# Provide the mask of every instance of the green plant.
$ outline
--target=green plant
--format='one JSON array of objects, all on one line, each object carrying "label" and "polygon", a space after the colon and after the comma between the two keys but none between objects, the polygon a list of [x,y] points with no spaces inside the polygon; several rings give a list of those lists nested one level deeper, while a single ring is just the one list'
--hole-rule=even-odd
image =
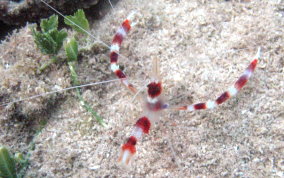
[{"label": "green plant", "polygon": [[[53,14],[49,19],[45,19],[41,20],[40,28],[41,26],[41,32],[32,29],[34,38],[38,48],[40,49],[43,54],[49,55],[51,59],[50,62],[40,67],[40,71],[42,71],[51,64],[57,62],[57,55],[63,44],[64,39],[67,37],[67,33],[64,30],[58,31],[58,16]],[[78,79],[78,76],[75,69],[77,64],[78,54],[78,44],[75,38],[72,38],[65,46],[65,50],[67,58],[67,62],[70,70],[71,75],[72,85],[78,86],[80,83]],[[70,26],[79,33],[86,34],[84,30],[89,31],[89,23],[87,19],[83,10],[79,10],[72,16],[66,16],[65,20],[64,20],[66,24]],[[96,118],[97,122],[102,125],[103,121],[102,119],[83,98],[81,90],[82,89],[76,88],[76,93],[84,109],[88,111],[92,116]]]},{"label": "green plant", "polygon": [[50,19],[45,19],[41,20],[40,27],[41,27],[41,31],[37,31],[33,28],[32,30],[35,42],[37,46],[43,54],[49,55],[49,56],[51,60],[47,63],[42,65],[39,70],[42,71],[46,69],[50,64],[57,62],[57,58],[56,56],[63,45],[64,40],[67,36],[67,31],[63,30],[58,31],[58,15],[54,15],[49,18]]},{"label": "green plant", "polygon": [[28,163],[28,160],[24,158],[24,156],[20,153],[16,153],[15,156],[11,156],[7,148],[0,146],[0,177],[3,178],[19,178],[24,177],[25,171],[27,167]]},{"label": "green plant", "polygon": [[[66,16],[66,18],[64,20],[65,24],[71,26],[72,28],[73,29],[78,32],[83,34],[87,34],[86,33],[85,31],[89,31],[89,23],[87,19],[83,10],[81,9],[80,9],[72,16]],[[85,30],[82,30],[83,29]]]},{"label": "green plant", "polygon": [[[78,56],[78,44],[75,38],[72,38],[65,46],[65,51],[67,56],[67,60],[71,75],[72,85],[78,86],[80,83],[78,79],[78,76],[75,69],[76,69],[77,62]],[[76,88],[76,92],[78,99],[79,97],[80,102],[85,110],[89,112],[92,116],[96,118],[97,122],[102,125],[103,124],[103,120],[102,119],[92,108],[87,102],[83,99],[81,90],[80,88]]]},{"label": "green plant", "polygon": [[15,178],[17,177],[16,170],[16,166],[15,161],[11,155],[9,153],[8,149],[4,147],[0,147],[0,177]]}]

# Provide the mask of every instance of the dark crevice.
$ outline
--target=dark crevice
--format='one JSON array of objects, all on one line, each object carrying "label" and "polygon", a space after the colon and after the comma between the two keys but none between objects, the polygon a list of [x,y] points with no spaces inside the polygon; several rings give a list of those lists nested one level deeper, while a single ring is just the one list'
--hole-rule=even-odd
[{"label": "dark crevice", "polygon": [[5,22],[0,21],[0,41],[4,40],[6,36],[10,33],[15,29],[18,27],[16,26],[10,25],[3,23]]},{"label": "dark crevice", "polygon": [[[26,25],[27,22],[31,23],[35,23],[39,24],[41,19],[47,18],[53,14],[57,13],[42,3],[36,2],[38,3],[33,3],[29,5],[28,9],[20,9],[19,12],[22,15],[15,16],[17,15],[4,15],[8,12],[7,9],[8,8],[7,3],[9,1],[4,1],[6,2],[6,6],[4,2],[0,3],[0,18],[4,18],[6,20],[0,19],[0,41],[4,40],[6,36],[10,33],[15,29],[19,29]],[[61,1],[65,4],[62,6],[60,6],[60,3],[55,4],[53,1],[49,4],[54,7],[58,10],[65,15],[69,15],[74,14],[74,12],[81,8],[85,11],[88,19],[97,20],[103,17],[111,10],[111,6],[108,1],[101,0],[95,5],[86,7],[82,5],[76,5],[76,1]],[[65,27],[63,24],[64,22],[62,17],[59,17],[59,23],[60,27]],[[119,0],[111,0],[112,5],[115,6]],[[13,0],[14,3],[23,3],[23,0]],[[33,12],[28,13],[30,9],[33,9]],[[14,25],[7,24],[8,22]],[[84,2],[88,3],[87,0]],[[59,5],[60,7],[62,9],[59,9]],[[6,23],[3,21],[7,21]],[[5,8],[6,7],[6,11]]]},{"label": "dark crevice", "polygon": [[[100,1],[99,1],[97,5],[92,7],[85,10],[87,17],[91,18],[95,20],[101,19],[103,17],[110,11],[114,9],[111,8],[111,6],[108,0],[102,0]],[[120,1],[118,0],[111,0],[112,5],[115,7],[115,5]]]}]

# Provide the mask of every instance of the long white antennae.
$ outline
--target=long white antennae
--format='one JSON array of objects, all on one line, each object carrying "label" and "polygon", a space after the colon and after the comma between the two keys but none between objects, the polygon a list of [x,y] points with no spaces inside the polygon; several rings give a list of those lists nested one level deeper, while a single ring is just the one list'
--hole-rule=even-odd
[{"label": "long white antennae", "polygon": [[0,104],[0,106],[3,106],[19,102],[24,101],[30,100],[35,98],[44,96],[56,93],[65,91],[74,89],[79,88],[90,86],[92,86],[102,84],[114,82],[120,81],[122,79],[113,79],[111,80],[110,80],[98,82],[91,83],[77,86],[74,86],[58,90],[48,92],[40,94],[25,98],[16,100],[11,102],[8,102]]},{"label": "long white antennae", "polygon": [[105,43],[104,42],[99,40],[93,35],[91,33],[84,29],[80,26],[75,23],[71,20],[67,18],[60,12],[44,1],[42,0],[40,1],[42,2],[54,11],[65,19],[67,20],[74,25],[79,28],[93,38],[100,43],[101,43],[105,46],[109,48],[111,47]]},{"label": "long white antennae", "polygon": [[111,2],[111,0],[108,0],[109,3],[112,9],[113,11],[114,9],[114,8]]},{"label": "long white antennae", "polygon": [[[47,3],[43,0],[40,1],[43,3],[54,11],[65,19],[67,20],[74,25],[79,28],[90,36],[98,42],[102,44],[106,47],[110,49],[112,48],[109,45],[102,41],[97,39],[97,38],[88,31],[84,29],[80,26],[75,23],[71,20],[67,18],[60,12]],[[120,54],[118,54],[119,56],[124,58],[126,59],[128,58]]]}]

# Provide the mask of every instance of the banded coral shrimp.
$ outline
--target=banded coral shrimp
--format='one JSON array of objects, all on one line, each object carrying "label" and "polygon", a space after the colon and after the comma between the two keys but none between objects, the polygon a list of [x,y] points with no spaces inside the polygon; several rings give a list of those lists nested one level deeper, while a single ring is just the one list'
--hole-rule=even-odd
[{"label": "banded coral shrimp", "polygon": [[[271,97],[263,99],[262,88],[265,84],[259,79],[266,75],[260,67],[254,77],[235,99],[212,111],[206,111],[194,113],[182,112],[172,112],[166,113],[157,125],[152,127],[151,134],[145,137],[140,141],[133,167],[128,171],[116,167],[116,162],[120,147],[131,132],[132,127],[140,115],[141,107],[137,107],[138,102],[130,103],[132,97],[128,91],[116,84],[112,84],[100,90],[102,99],[98,99],[99,91],[94,90],[93,94],[88,91],[84,93],[94,102],[102,105],[94,108],[101,108],[102,117],[110,119],[106,129],[94,125],[84,130],[88,116],[70,114],[79,110],[65,103],[61,107],[65,109],[58,112],[66,117],[52,117],[47,126],[36,141],[37,147],[31,159],[31,167],[29,174],[52,177],[83,176],[112,176],[125,177],[129,176],[138,177],[148,176],[155,177],[181,175],[182,170],[187,176],[237,175],[247,170],[246,175],[256,175],[251,166],[258,163],[252,162],[249,151],[255,150],[248,147],[252,141],[248,136],[253,136],[255,118],[263,118],[254,111],[260,112],[262,106],[272,112],[261,103],[267,100],[272,101]],[[159,1],[153,2],[147,1],[143,4],[139,4],[140,1],[124,1],[118,3],[111,15],[103,20],[105,24],[95,28],[99,34],[107,34],[102,37],[103,41],[111,41],[119,25],[133,9],[142,11],[143,15],[121,47],[121,52],[130,61],[119,60],[119,64],[128,63],[125,67],[125,72],[129,77],[129,81],[133,78],[139,78],[134,84],[138,86],[143,86],[145,77],[150,70],[151,56],[155,56],[161,60],[161,74],[163,81],[165,95],[175,99],[170,100],[171,104],[186,103],[193,103],[216,98],[239,77],[254,56],[255,50],[263,41],[256,38],[262,34],[257,23],[264,18],[261,13],[266,11],[265,3],[260,5],[264,10],[255,12],[253,4],[244,4],[240,3],[232,4],[215,2],[202,4],[198,2],[172,1]],[[254,25],[249,26],[249,30],[243,33],[238,27],[238,21],[244,21]],[[236,13],[240,11],[244,13],[237,17],[227,12],[219,16],[226,6],[237,6],[230,10]],[[173,156],[166,136],[170,137],[177,160],[173,160]],[[240,49],[248,45],[250,49],[238,50],[223,50],[224,43],[232,49]],[[180,10],[172,12],[172,6]],[[179,169],[175,163],[181,160]],[[107,57],[106,61],[105,67],[110,63]],[[217,16],[210,16],[206,13],[212,13]],[[263,59],[261,66],[268,60]],[[242,38],[236,38],[240,33]]]}]

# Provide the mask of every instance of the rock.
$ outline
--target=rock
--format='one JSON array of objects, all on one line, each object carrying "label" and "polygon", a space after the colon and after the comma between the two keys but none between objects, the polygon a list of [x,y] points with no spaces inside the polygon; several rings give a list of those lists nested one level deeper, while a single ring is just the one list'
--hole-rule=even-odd
[{"label": "rock", "polygon": [[[42,2],[38,0],[5,0],[0,2],[0,20],[9,25],[24,25],[27,21],[32,22],[38,21],[39,19],[47,17],[54,13],[55,12],[45,4]],[[52,0],[45,0],[45,2],[46,2],[59,11],[64,14],[69,14],[80,8],[85,8],[83,9],[89,8],[95,5],[100,1],[98,0],[75,0],[71,1],[65,0],[58,1]]]}]

